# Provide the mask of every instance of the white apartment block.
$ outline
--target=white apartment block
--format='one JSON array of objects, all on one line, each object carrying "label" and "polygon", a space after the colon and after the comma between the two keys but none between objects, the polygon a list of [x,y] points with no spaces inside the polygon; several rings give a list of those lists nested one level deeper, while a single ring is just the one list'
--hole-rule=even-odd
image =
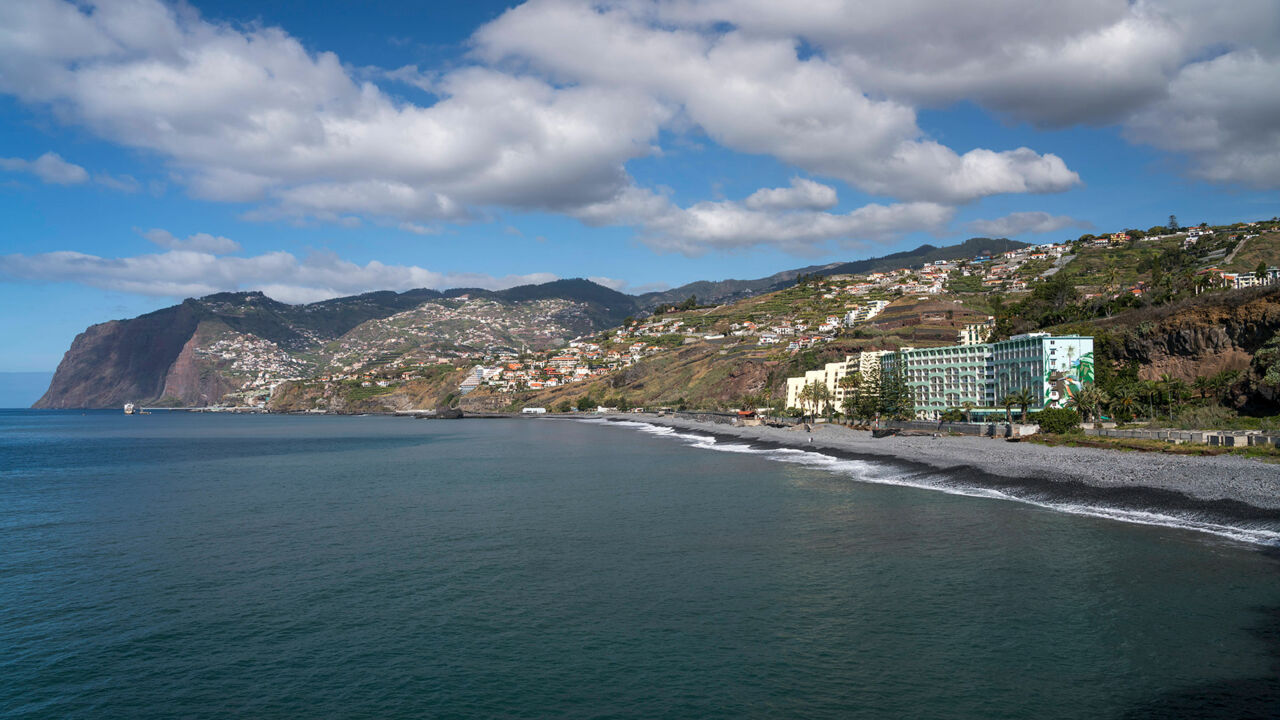
[{"label": "white apartment block", "polygon": [[[800,399],[800,393],[806,385],[816,383],[826,387],[835,408],[843,408],[846,392],[839,381],[851,373],[861,373],[863,388],[877,389],[879,385],[881,357],[891,351],[864,351],[854,355],[847,356],[842,362],[828,363],[821,369],[811,370],[800,376],[787,379],[787,394],[785,407],[790,408],[807,409]],[[825,412],[828,405],[824,401],[816,410],[820,413]]]}]

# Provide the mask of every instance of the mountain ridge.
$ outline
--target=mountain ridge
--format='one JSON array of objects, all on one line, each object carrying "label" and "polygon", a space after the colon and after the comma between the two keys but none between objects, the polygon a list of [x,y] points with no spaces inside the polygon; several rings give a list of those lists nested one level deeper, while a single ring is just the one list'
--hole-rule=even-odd
[{"label": "mountain ridge", "polygon": [[[305,367],[319,373],[339,354],[333,345],[368,323],[388,322],[390,318],[431,304],[440,305],[440,330],[416,348],[404,332],[394,338],[397,352],[420,350],[423,358],[432,357],[431,349],[446,354],[471,347],[470,342],[496,342],[508,348],[515,338],[568,339],[566,333],[585,334],[620,325],[624,319],[695,294],[703,304],[728,302],[790,286],[800,275],[853,273],[859,268],[915,267],[924,262],[1027,246],[1023,243],[1003,239],[973,238],[957,245],[940,248],[931,245],[880,257],[787,270],[754,280],[699,281],[661,292],[629,295],[580,277],[494,290],[475,288],[384,290],[296,305],[275,301],[260,290],[219,292],[131,318],[92,325],[75,338],[35,408],[113,407],[125,403],[206,405],[216,403],[225,389],[250,383],[255,372],[260,377]],[[274,361],[263,368],[240,362],[235,354],[245,348]],[[501,332],[481,333],[477,341],[468,324],[501,326]],[[499,309],[509,308],[523,325],[507,328]],[[480,300],[499,304],[499,308],[476,306]]]}]

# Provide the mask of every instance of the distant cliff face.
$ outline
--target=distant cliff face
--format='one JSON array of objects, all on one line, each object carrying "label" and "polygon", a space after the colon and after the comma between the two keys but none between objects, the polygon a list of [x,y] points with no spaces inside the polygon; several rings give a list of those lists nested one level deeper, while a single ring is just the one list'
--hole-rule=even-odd
[{"label": "distant cliff face", "polygon": [[124,321],[113,321],[92,326],[76,337],[60,364],[47,391],[33,407],[40,408],[80,408],[109,407],[135,400],[156,399],[162,397],[167,373],[198,326],[202,313],[198,307],[184,304]]},{"label": "distant cliff face", "polygon": [[240,400],[261,399],[283,380],[307,378],[334,362],[359,362],[361,352],[370,357],[434,348],[492,344],[516,347],[553,343],[618,324],[637,309],[631,297],[585,280],[567,280],[494,292],[482,290],[378,292],[298,306],[279,303],[258,292],[219,293],[134,318],[94,325],[76,337],[60,364],[47,392],[33,408],[100,408],[134,404],[197,406],[218,404],[237,392]]}]

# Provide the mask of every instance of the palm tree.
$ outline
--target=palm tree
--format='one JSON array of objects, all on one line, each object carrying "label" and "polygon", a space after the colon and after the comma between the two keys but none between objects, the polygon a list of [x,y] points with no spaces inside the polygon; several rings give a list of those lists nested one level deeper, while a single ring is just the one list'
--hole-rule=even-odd
[{"label": "palm tree", "polygon": [[1162,373],[1157,383],[1160,391],[1161,398],[1165,405],[1170,420],[1173,420],[1173,409],[1175,402],[1175,395],[1182,391],[1186,384],[1179,379],[1174,378],[1167,373]]},{"label": "palm tree", "polygon": [[800,408],[802,411],[802,415],[807,413],[808,408],[813,399],[815,385],[812,383],[806,383],[797,394],[797,399],[800,404]]},{"label": "palm tree", "polygon": [[847,417],[852,418],[857,411],[860,397],[860,390],[863,378],[861,372],[857,371],[847,374],[838,381],[839,386],[844,390],[844,394],[843,409]]},{"label": "palm tree", "polygon": [[966,423],[972,423],[972,412],[976,407],[975,403],[968,401],[964,401],[961,406],[964,413]]},{"label": "palm tree", "polygon": [[1132,407],[1138,402],[1138,394],[1130,387],[1126,386],[1118,390],[1113,397],[1112,402],[1112,406],[1117,406],[1126,411],[1127,416],[1132,414]]},{"label": "palm tree", "polygon": [[1142,381],[1139,385],[1140,391],[1147,407],[1147,414],[1148,419],[1154,419],[1156,415],[1155,407],[1162,401],[1163,394],[1163,390],[1157,381]]},{"label": "palm tree", "polygon": [[819,412],[824,410],[829,421],[835,410],[832,394],[829,388],[826,384],[817,384],[815,380],[815,415]]},{"label": "palm tree", "polygon": [[831,392],[824,383],[814,380],[803,387],[799,394],[799,398],[806,407],[801,409],[811,409],[811,415],[816,419],[817,415],[824,409],[829,409],[829,402],[831,398]]},{"label": "palm tree", "polygon": [[1186,382],[1178,378],[1173,378],[1166,384],[1168,397],[1170,420],[1173,420],[1175,408],[1180,410],[1182,406],[1191,395],[1190,389]]},{"label": "palm tree", "polygon": [[1010,393],[1005,395],[1000,401],[1000,404],[1006,409],[1006,422],[1012,425],[1012,417],[1011,408],[1018,404],[1017,399],[1015,399],[1014,394]]},{"label": "palm tree", "polygon": [[1072,401],[1081,414],[1083,421],[1087,422],[1099,412],[1101,408],[1108,400],[1106,393],[1091,383],[1081,388],[1072,399]]},{"label": "palm tree", "polygon": [[1030,406],[1036,403],[1036,397],[1029,388],[1023,387],[1012,394],[1011,398],[1021,409],[1021,422],[1026,423],[1028,410]]},{"label": "palm tree", "polygon": [[1206,376],[1197,376],[1193,381],[1192,385],[1197,393],[1198,393],[1201,399],[1206,399],[1209,393],[1213,388],[1213,384],[1210,378]]}]

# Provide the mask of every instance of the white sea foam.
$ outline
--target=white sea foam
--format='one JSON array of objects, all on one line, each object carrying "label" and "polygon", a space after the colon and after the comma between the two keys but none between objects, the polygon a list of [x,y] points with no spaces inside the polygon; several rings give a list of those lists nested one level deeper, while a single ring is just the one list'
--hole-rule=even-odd
[{"label": "white sea foam", "polygon": [[803,465],[847,477],[861,482],[909,487],[943,492],[949,494],[1018,502],[1054,511],[1137,524],[1168,527],[1216,535],[1244,543],[1280,546],[1280,531],[1270,528],[1250,528],[1161,512],[1137,510],[1027,497],[991,488],[951,484],[929,473],[905,472],[890,464],[837,458],[819,452],[793,448],[758,448],[743,443],[725,442],[711,436],[678,431],[674,428],[636,421],[609,421],[601,419],[591,419],[584,422],[634,429],[653,435],[678,439],[700,449],[758,455],[774,461]]}]

